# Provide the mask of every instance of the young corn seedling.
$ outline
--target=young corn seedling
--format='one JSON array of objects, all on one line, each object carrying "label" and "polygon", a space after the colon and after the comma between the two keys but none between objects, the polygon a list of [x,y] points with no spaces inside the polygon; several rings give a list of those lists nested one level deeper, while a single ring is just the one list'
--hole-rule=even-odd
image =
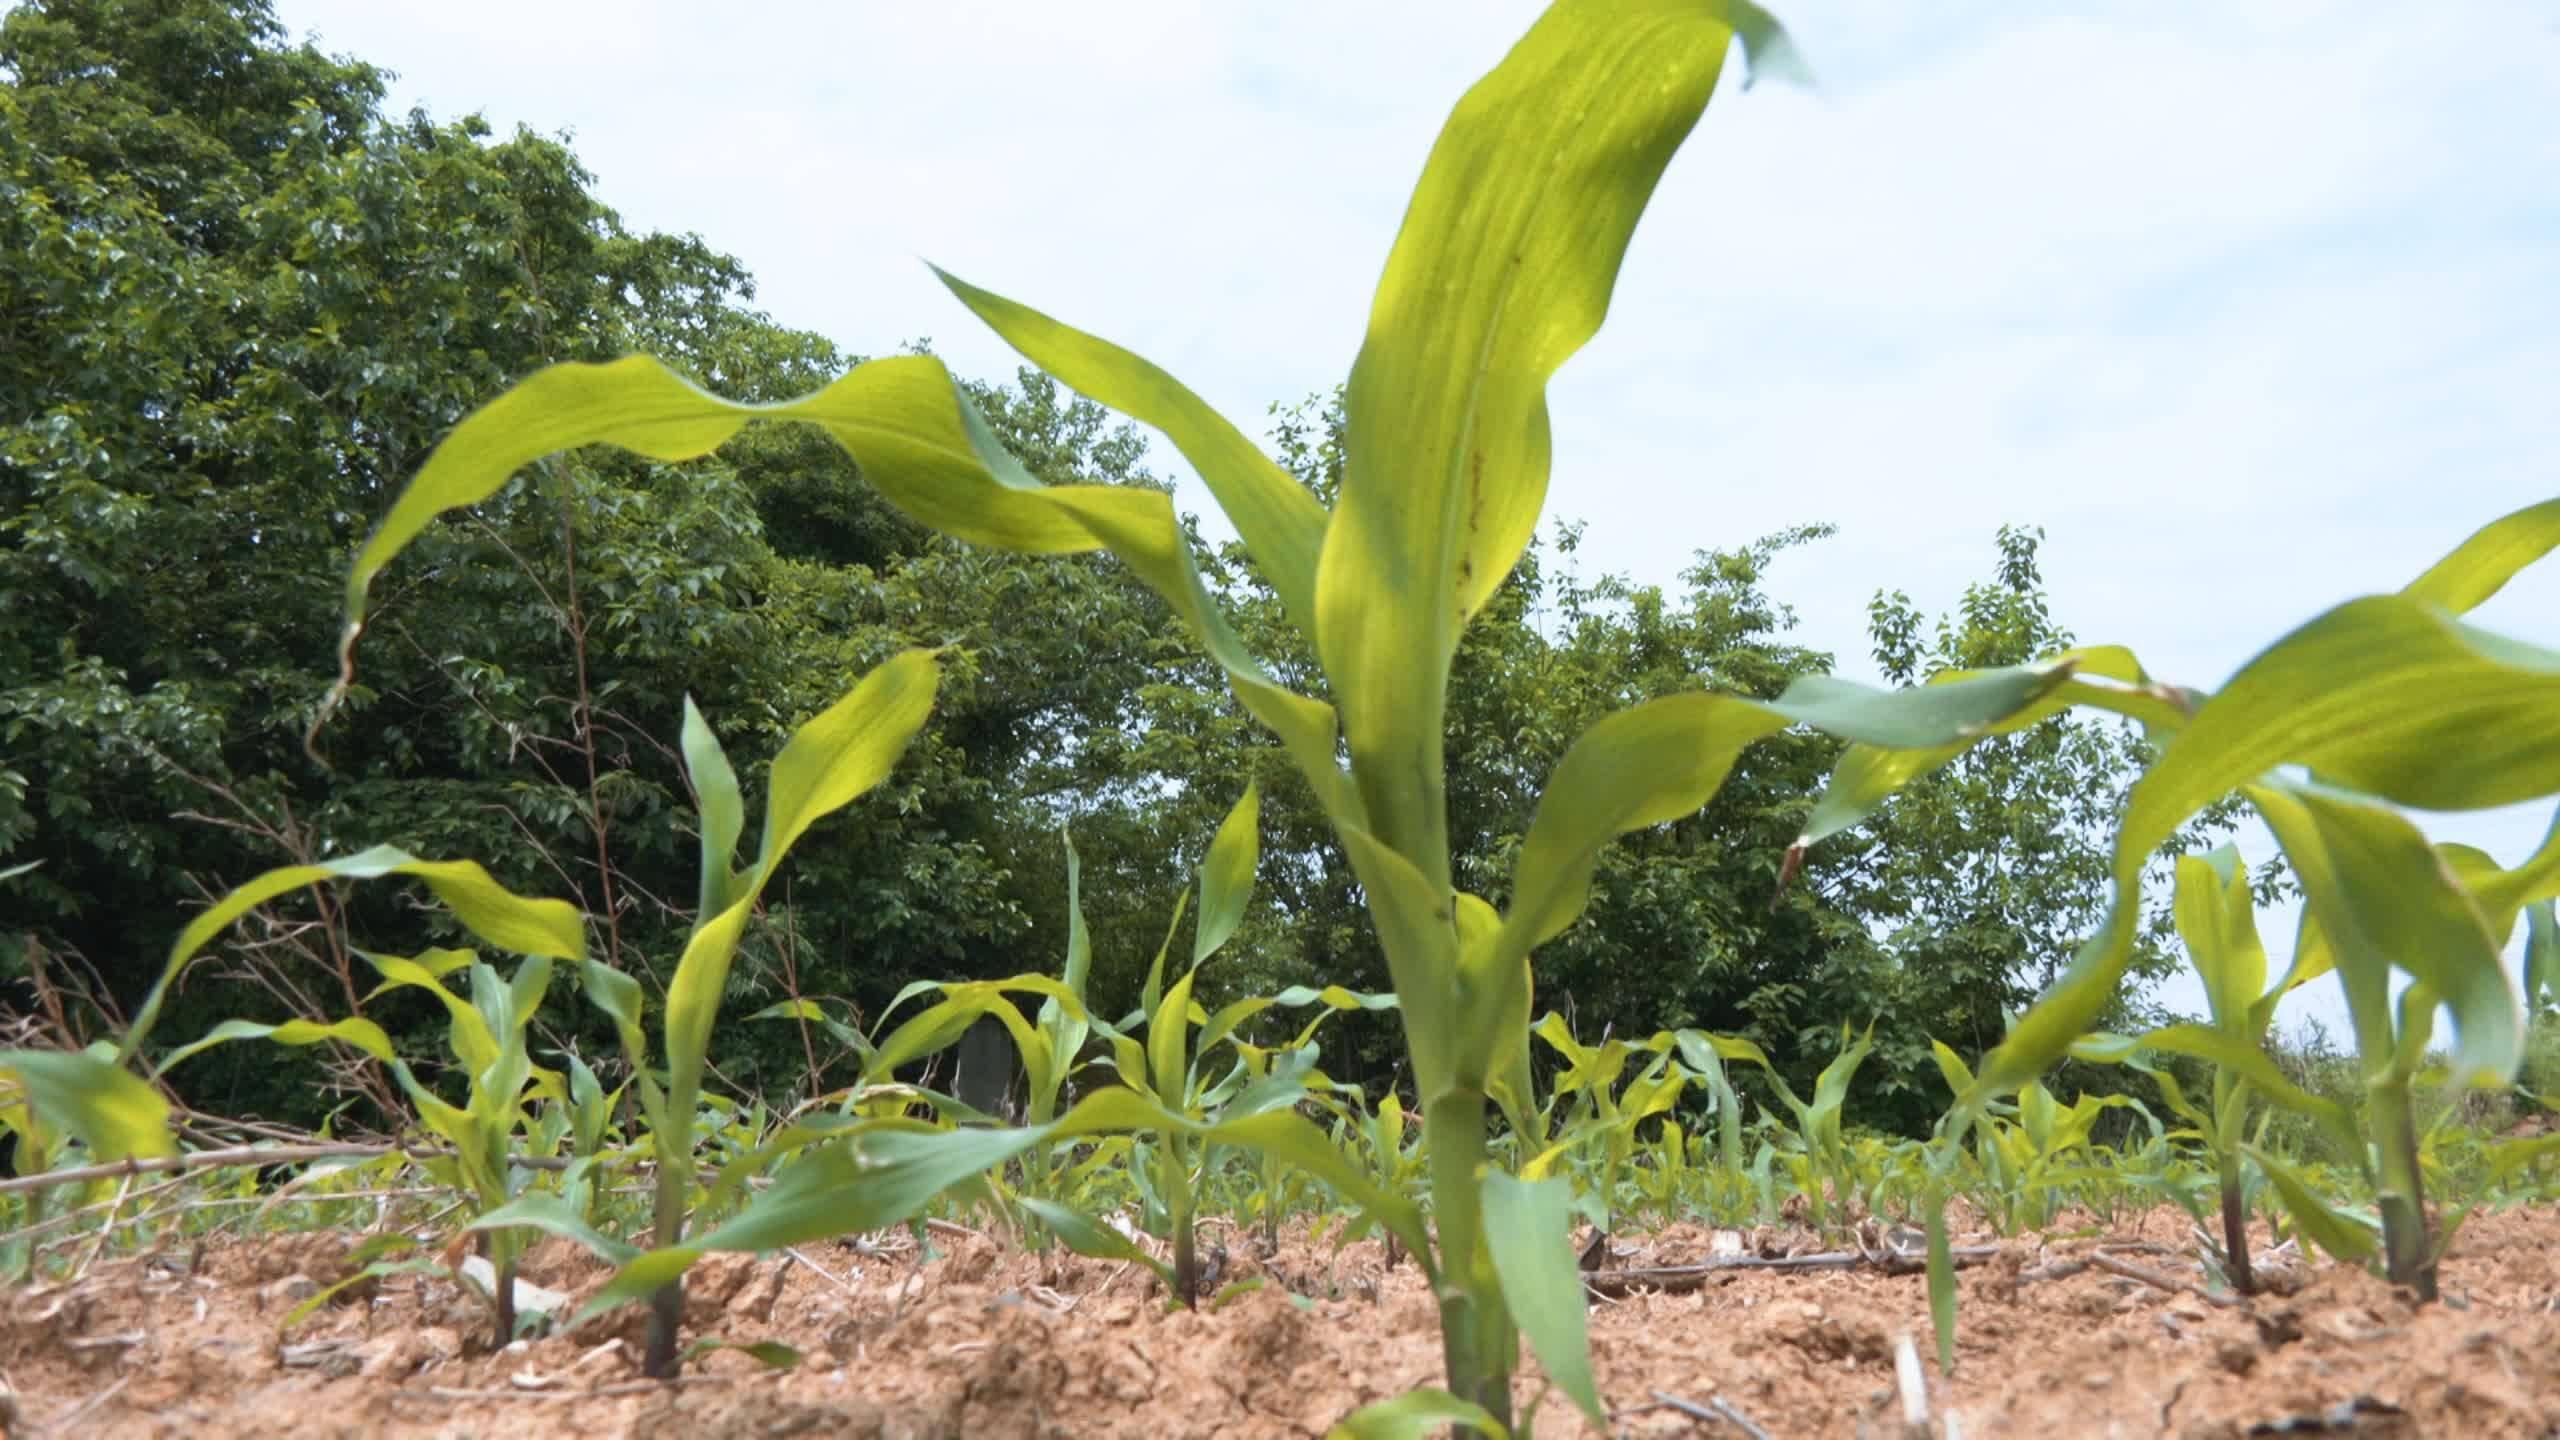
[{"label": "young corn seedling", "polygon": [[[332,1041],[350,1046],[388,1068],[418,1112],[422,1125],[452,1148],[450,1157],[429,1162],[430,1170],[462,1189],[475,1215],[505,1206],[516,1183],[511,1142],[521,1127],[527,1086],[538,1082],[559,1094],[559,1079],[529,1064],[523,1031],[548,984],[553,960],[584,956],[583,918],[565,902],[523,899],[506,891],[473,862],[424,862],[385,846],[352,857],[268,871],[227,894],[182,930],[158,981],[116,1054],[99,1047],[75,1056],[0,1055],[0,1071],[15,1069],[27,1086],[39,1120],[52,1112],[96,1154],[141,1156],[174,1153],[166,1100],[130,1068],[157,1021],[167,991],[197,954],[239,916],[280,896],[327,881],[406,875],[424,879],[466,930],[487,943],[527,957],[509,981],[466,951],[431,951],[416,958],[363,956],[385,979],[373,993],[414,986],[433,993],[449,1011],[451,1049],[471,1088],[466,1105],[456,1108],[419,1081],[377,1024],[358,1015],[331,1022],[301,1019],[275,1024],[229,1020],[162,1059],[162,1071],[209,1047],[241,1038],[298,1046]],[[517,1248],[503,1239],[492,1241],[494,1328],[500,1345],[513,1339],[512,1270]],[[474,997],[468,1004],[445,988],[440,977],[468,968]]]},{"label": "young corn seedling", "polygon": [[676,1373],[683,1306],[682,1273],[695,1256],[682,1247],[694,1172],[702,1077],[714,1023],[737,945],[757,902],[793,844],[818,820],[854,801],[884,780],[929,714],[940,672],[931,652],[908,650],[868,674],[835,704],[798,728],[773,762],[766,795],[763,833],[755,861],[742,870],[735,863],[746,815],[736,775],[708,724],[688,700],[683,718],[682,753],[701,810],[699,898],[694,927],[668,986],[662,1035],[666,1079],[662,1086],[652,1070],[638,982],[593,960],[582,967],[587,994],[612,1019],[639,1090],[657,1166],[652,1248],[656,1260],[642,1275],[654,1279],[644,1373],[659,1379]]},{"label": "young corn seedling", "polygon": [[[2174,918],[2189,958],[2207,994],[2209,1024],[2168,1026],[2131,1038],[2093,1034],[2074,1045],[2073,1054],[2087,1059],[2128,1061],[2144,1050],[2190,1056],[2212,1064],[2210,1098],[2190,1099],[2172,1074],[2147,1066],[2171,1107],[2187,1121],[2214,1161],[2225,1276],[2240,1294],[2256,1292],[2247,1234],[2249,1185],[2243,1166],[2255,1152],[2247,1143],[2253,1095],[2307,1115],[2359,1153],[2354,1117],[2342,1107],[2300,1089],[2282,1074],[2264,1050],[2264,1039],[2283,996],[2329,968],[2329,950],[2318,943],[2298,948],[2295,963],[2273,988],[2267,986],[2267,957],[2256,927],[2252,884],[2236,850],[2226,846],[2206,855],[2180,857],[2175,871]],[[2361,1257],[2369,1251],[2360,1232],[2323,1206],[2296,1219],[2314,1234],[2331,1237]],[[2279,1196],[2313,1193],[2297,1181],[2281,1186]]]}]

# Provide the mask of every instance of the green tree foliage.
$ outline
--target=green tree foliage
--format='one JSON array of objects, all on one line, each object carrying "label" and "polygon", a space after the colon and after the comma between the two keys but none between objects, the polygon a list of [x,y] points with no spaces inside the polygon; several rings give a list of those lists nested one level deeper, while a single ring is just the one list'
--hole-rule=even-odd
[{"label": "green tree foliage", "polygon": [[[856,675],[908,644],[953,645],[943,705],[877,804],[828,822],[742,952],[733,987],[877,1005],[911,976],[1012,973],[1051,915],[1007,877],[1056,869],[1050,793],[1077,735],[1116,726],[1164,628],[1157,602],[1104,562],[1032,562],[944,543],[888,512],[819,435],[761,430],[710,463],[670,467],[599,454],[543,465],[434,538],[381,604],[360,688],[306,756],[303,737],[328,678],[346,557],[441,434],[511,380],[549,362],[652,350],[729,396],[759,400],[808,390],[853,360],[756,312],[746,271],[694,237],[632,232],[595,198],[572,152],[549,137],[382,113],[382,72],[289,43],[263,0],[45,0],[0,24],[0,364],[0,856],[42,863],[8,888],[0,932],[36,937],[57,978],[93,969],[105,1004],[132,1004],[183,918],[179,904],[275,864],[391,842],[425,853],[502,856],[505,882],[611,917],[597,949],[654,988],[682,942],[691,860],[681,768],[662,742],[691,694],[746,754],[767,754]],[[436,1021],[408,996],[367,1003],[343,936],[400,946],[428,922],[400,911],[348,917],[332,903],[278,913],[192,983],[180,1007],[197,1013],[376,1013],[397,1032]],[[1148,484],[1135,434],[1038,379],[979,397],[1006,442],[1046,479]],[[311,1117],[305,1073],[214,1055],[188,1083],[222,1107]],[[716,1058],[733,1080],[785,1089],[806,1067],[802,1046],[764,1026]]]}]

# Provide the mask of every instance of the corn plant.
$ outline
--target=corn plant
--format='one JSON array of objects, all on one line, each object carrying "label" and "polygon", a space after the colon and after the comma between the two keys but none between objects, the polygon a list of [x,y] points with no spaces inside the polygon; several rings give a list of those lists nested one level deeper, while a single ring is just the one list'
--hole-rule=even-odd
[{"label": "corn plant", "polygon": [[[464,421],[402,494],[351,574],[340,687],[349,683],[370,580],[437,513],[491,496],[517,467],[578,444],[611,443],[669,462],[709,453],[751,421],[813,421],[850,451],[881,495],[913,518],[965,541],[1029,552],[1112,551],[1162,597],[1309,783],[1355,868],[1389,964],[1421,1108],[1434,1230],[1373,1191],[1427,1270],[1439,1302],[1449,1405],[1503,1429],[1523,1331],[1554,1382],[1597,1424],[1605,1416],[1588,1368],[1579,1282],[1562,1238],[1572,1198],[1563,1182],[1524,1182],[1493,1161],[1488,1120],[1496,1106],[1526,1104],[1533,950],[1579,918],[1600,850],[1618,835],[1690,814],[1713,797],[1745,745],[1804,722],[1888,753],[1951,747],[2071,685],[2094,651],[1916,692],[1880,693],[1823,676],[1799,681],[1775,702],[1705,692],[1658,699],[1603,719],[1570,748],[1550,780],[1510,877],[1507,912],[1454,884],[1442,733],[1450,669],[1461,633],[1510,575],[1540,520],[1550,463],[1547,379],[1600,328],[1627,243],[1660,175],[1705,108],[1736,37],[1758,68],[1795,68],[1778,25],[1747,0],[1560,0],[1456,107],[1430,155],[1386,267],[1345,393],[1347,472],[1331,509],[1167,373],[1119,347],[945,273],[951,292],[1028,358],[1074,389],[1162,431],[1199,473],[1319,662],[1331,701],[1284,688],[1243,645],[1200,578],[1169,496],[1148,490],[1042,485],[1006,453],[940,362],[918,355],[872,361],[811,397],[762,407],[721,401],[646,358],[545,369]],[[1275,1112],[1236,1129],[1194,1121],[1119,1087],[1083,1101],[1057,1124],[1173,1124],[1191,1139],[1286,1146],[1291,1162],[1361,1178],[1297,1116]]]},{"label": "corn plant", "polygon": [[[2133,1061],[2135,1052],[2153,1050],[2205,1060],[2213,1067],[2210,1098],[2191,1099],[2172,1073],[2147,1067],[2172,1108],[2189,1123],[2215,1164],[2224,1272],[2234,1289],[2246,1295],[2256,1289],[2247,1240],[2248,1182],[2243,1167],[2255,1151],[2247,1142],[2253,1095],[2309,1116],[2352,1150],[2361,1151],[2353,1117],[2343,1107],[2302,1090],[2283,1075],[2262,1048],[2277,1007],[2287,994],[2326,971],[2332,961],[2314,929],[2284,977],[2267,987],[2267,957],[2256,927],[2251,882],[2236,850],[2226,846],[2204,856],[2182,856],[2176,865],[2173,912],[2179,935],[2207,996],[2209,1025],[2171,1025],[2132,1038],[2096,1034],[2074,1044],[2073,1054],[2089,1059]],[[2370,1249],[2323,1206],[2319,1215],[2304,1207],[2309,1227],[2363,1258]],[[2288,1174],[2279,1195],[2317,1195]]]},{"label": "corn plant", "polygon": [[[2560,735],[2543,722],[2560,704],[2560,654],[2473,627],[2459,618],[2560,542],[2560,499],[2521,509],[2483,527],[2401,591],[2345,601],[2303,624],[2249,660],[2213,695],[2152,682],[2126,652],[2112,651],[2123,685],[2101,696],[2084,687],[2060,691],[1983,730],[1987,736],[2025,727],[2075,704],[2094,704],[2141,720],[2158,752],[2132,791],[2112,848],[2113,898],[2106,918],[2044,995],[2017,1021],[1949,1112],[1934,1165],[1945,1175],[1955,1148],[1992,1102],[2031,1083],[2090,1032],[2128,968],[2141,918],[2143,869],[2192,817],[2236,791],[2267,821],[2304,891],[2307,920],[2333,949],[2368,1068],[2367,1129],[2377,1136],[2392,1278],[2423,1288],[2430,1270],[2405,1084],[2392,1082],[2403,1045],[2445,1007],[2455,1021],[2455,1076],[2465,1084],[2501,1083],[2515,1075],[2523,1049],[2523,1005],[2498,950],[2524,908],[2560,891],[2560,836],[2515,870],[2458,871],[2399,809],[2476,810],[2522,803],[2560,793]],[[1855,820],[1902,783],[1961,752],[1962,743],[1931,753],[1853,745],[1840,762],[1811,830]],[[1953,1367],[1953,1282],[1941,1221],[1933,1224],[1932,1296],[1941,1365]],[[2415,982],[2396,1015],[2389,994],[2395,966]],[[1963,683],[1961,671],[1933,683]]]},{"label": "corn plant", "polygon": [[[612,1019],[638,1088],[657,1164],[652,1251],[681,1256],[694,1169],[702,1073],[736,947],[760,897],[793,844],[818,820],[847,805],[880,783],[928,716],[940,674],[932,653],[910,650],[884,663],[793,734],[771,765],[758,857],[742,870],[736,858],[745,823],[744,801],[733,769],[708,724],[688,699],[683,716],[682,753],[700,810],[699,897],[694,925],[667,989],[663,1028],[664,1084],[652,1072],[639,984],[626,974],[590,960],[582,969],[587,994]],[[683,1312],[682,1273],[692,1256],[650,1270],[656,1278],[643,1370],[655,1379],[673,1375],[679,1363],[677,1343]]]}]

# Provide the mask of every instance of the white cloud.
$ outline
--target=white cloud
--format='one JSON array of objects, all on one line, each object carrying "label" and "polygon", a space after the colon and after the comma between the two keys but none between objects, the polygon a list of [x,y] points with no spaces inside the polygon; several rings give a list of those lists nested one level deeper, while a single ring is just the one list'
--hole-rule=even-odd
[{"label": "white cloud", "polygon": [[[2560,25],[2523,0],[2411,14],[2353,3],[2187,8],[2092,2],[2061,12],[1808,0],[1782,7],[1825,84],[1818,95],[1726,85],[1635,239],[1607,330],[1554,387],[1558,458],[1550,513],[1589,520],[1585,560],[1668,582],[1691,552],[1816,518],[1844,529],[1776,577],[1817,642],[1861,670],[1867,595],[1897,585],[1936,607],[1988,571],[1998,523],[2043,524],[2057,613],[2089,640],[2129,640],[2166,677],[2212,687],[2262,644],[2338,598],[2398,585],[2481,522],[2550,493],[2560,441],[2560,214],[2548,182],[2560,169]],[[776,315],[874,353],[926,334],[964,372],[1007,374],[1015,360],[933,284],[919,256],[1127,344],[1174,370],[1245,426],[1346,371],[1411,181],[1448,106],[1537,13],[1526,0],[1491,5],[767,4],[711,16],[696,5],[282,0],[286,24],[404,73],[394,98],[577,134],[577,150],[632,224],[699,232],[747,261]],[[2530,575],[2482,615],[2549,642],[2560,575]],[[2439,826],[2512,857],[2540,835],[2540,816],[2503,815]]]}]

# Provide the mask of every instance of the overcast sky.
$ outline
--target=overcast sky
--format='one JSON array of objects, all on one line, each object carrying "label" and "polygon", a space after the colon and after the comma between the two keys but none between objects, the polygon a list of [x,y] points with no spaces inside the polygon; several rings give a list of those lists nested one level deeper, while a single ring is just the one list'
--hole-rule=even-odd
[{"label": "overcast sky", "polygon": [[[2483,522],[2560,490],[2560,18],[2544,3],[1916,6],[1896,0],[1790,0],[1777,6],[1819,77],[1816,90],[1738,89],[1738,63],[1638,230],[1606,329],[1557,379],[1551,516],[1585,520],[1588,563],[1669,585],[1693,552],[1820,520],[1841,534],[1781,563],[1771,585],[1849,675],[1868,676],[1863,609],[1877,587],[1904,588],[1933,613],[1990,570],[2000,523],[2042,525],[2056,614],[2085,640],[2129,642],[2160,677],[2213,689],[2258,648],[2337,600],[2400,586]],[[1269,406],[1328,388],[1346,373],[1410,186],[1448,108],[1538,13],[1524,0],[1263,3],[764,3],[713,9],[673,0],[279,0],[292,32],[398,72],[392,103],[564,132],[629,225],[698,233],[746,262],[772,315],[871,354],[923,337],[963,373],[1000,379],[1018,362],[930,279],[924,259],[1147,354],[1257,434]],[[2477,612],[2510,634],[2560,644],[2558,560]],[[2431,831],[2519,860],[2544,829],[2543,810],[2431,821]],[[2344,1029],[2333,983],[2289,1004]],[[2266,920],[2278,967],[2291,950],[2291,914]]]}]

